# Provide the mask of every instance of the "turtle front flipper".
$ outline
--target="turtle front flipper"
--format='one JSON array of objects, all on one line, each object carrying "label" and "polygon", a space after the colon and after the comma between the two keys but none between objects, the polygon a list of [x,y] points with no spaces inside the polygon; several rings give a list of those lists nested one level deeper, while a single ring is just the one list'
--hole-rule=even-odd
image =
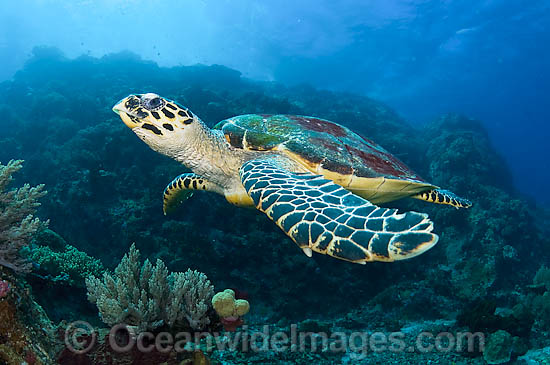
[{"label": "turtle front flipper", "polygon": [[459,197],[455,194],[450,191],[441,189],[433,189],[421,193],[416,195],[410,196],[413,198],[433,203],[439,204],[450,205],[456,208],[468,208],[472,206],[472,204],[469,200]]},{"label": "turtle front flipper", "polygon": [[193,173],[184,173],[175,178],[164,190],[163,201],[163,210],[165,215],[171,213],[176,209],[178,205],[182,203],[193,195],[193,190],[210,190],[210,183],[205,179],[200,176]]},{"label": "turtle front flipper", "polygon": [[246,191],[253,201],[257,209],[263,212],[272,220],[310,257],[313,251],[356,263],[364,263],[370,261],[392,261],[406,259],[419,255],[434,246],[438,240],[438,236],[432,232],[433,224],[425,214],[413,212],[398,214],[396,209],[380,208],[346,190],[333,182],[320,176],[307,173],[292,173],[279,166],[276,161],[264,160],[253,160],[245,163],[240,170],[240,177]]}]

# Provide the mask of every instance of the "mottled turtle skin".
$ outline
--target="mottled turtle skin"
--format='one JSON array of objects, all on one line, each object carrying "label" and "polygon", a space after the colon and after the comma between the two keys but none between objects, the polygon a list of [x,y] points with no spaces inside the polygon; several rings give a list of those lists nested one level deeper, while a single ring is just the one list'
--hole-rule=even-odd
[{"label": "mottled turtle skin", "polygon": [[399,213],[395,210],[374,205],[408,197],[458,207],[468,207],[472,203],[425,181],[395,157],[377,144],[334,122],[313,117],[286,115],[270,115],[254,114],[238,116],[222,121],[211,130],[191,111],[175,102],[151,93],[131,95],[117,103],[113,109],[133,132],[153,149],[182,163],[193,171],[176,177],[164,190],[164,213],[172,212],[195,191],[211,191],[222,195],[231,203],[238,206],[252,206],[264,213],[280,228],[310,257],[316,252],[360,264],[372,261],[393,261],[407,259],[425,252],[437,243],[438,237],[433,231],[433,224],[426,214],[414,212]]}]

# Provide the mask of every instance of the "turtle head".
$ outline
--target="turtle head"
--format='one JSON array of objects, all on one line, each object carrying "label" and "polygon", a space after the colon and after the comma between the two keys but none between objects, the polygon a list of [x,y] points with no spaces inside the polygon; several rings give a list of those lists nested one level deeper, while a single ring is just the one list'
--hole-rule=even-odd
[{"label": "turtle head", "polygon": [[121,100],[113,107],[113,111],[118,114],[122,120],[134,133],[154,150],[170,157],[176,158],[179,152],[183,149],[188,142],[193,130],[197,124],[198,119],[192,112],[172,101],[161,97],[153,93],[131,95]]}]

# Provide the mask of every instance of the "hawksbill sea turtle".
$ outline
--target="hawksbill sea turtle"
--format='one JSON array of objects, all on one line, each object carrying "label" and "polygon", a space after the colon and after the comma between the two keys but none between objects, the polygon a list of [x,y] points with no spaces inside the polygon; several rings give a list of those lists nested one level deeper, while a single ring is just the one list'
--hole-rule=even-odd
[{"label": "hawksbill sea turtle", "polygon": [[428,250],[438,242],[438,236],[432,232],[433,224],[426,214],[414,212],[399,213],[395,210],[374,205],[408,197],[461,208],[471,206],[470,202],[425,181],[395,157],[371,140],[362,137],[345,127],[327,120],[307,116],[249,114],[226,119],[210,129],[190,110],[153,93],[129,95],[117,103],[112,109],[133,132],[154,150],[180,162],[194,172],[177,176],[164,190],[164,213],[169,213],[196,190],[212,191],[222,195],[233,205],[254,207],[267,215],[279,227],[311,258],[313,251],[356,263],[379,261],[389,262],[414,257]]}]

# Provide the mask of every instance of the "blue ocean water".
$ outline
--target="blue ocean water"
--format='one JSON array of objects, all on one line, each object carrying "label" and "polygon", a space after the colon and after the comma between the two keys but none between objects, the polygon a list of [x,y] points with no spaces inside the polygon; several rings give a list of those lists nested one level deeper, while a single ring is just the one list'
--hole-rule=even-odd
[{"label": "blue ocean water", "polygon": [[320,88],[360,93],[385,102],[413,123],[424,123],[445,112],[460,112],[483,121],[494,144],[510,165],[518,188],[539,202],[550,202],[547,184],[550,169],[547,142],[550,137],[548,103],[549,81],[550,6],[546,0],[465,1],[390,0],[386,1],[283,1],[257,2],[241,0],[231,1],[85,1],[24,0],[4,4],[0,13],[0,54],[1,58],[0,79],[9,79],[24,63],[35,45],[57,46],[70,58],[85,54],[97,56],[122,50],[130,50],[161,65],[220,64],[233,68],[254,79],[282,81],[287,84],[308,83]]},{"label": "blue ocean water", "polygon": [[546,364],[550,356],[550,208],[549,176],[550,2],[541,0],[368,0],[304,1],[196,0],[21,0],[0,6],[0,364],[309,364]]}]

